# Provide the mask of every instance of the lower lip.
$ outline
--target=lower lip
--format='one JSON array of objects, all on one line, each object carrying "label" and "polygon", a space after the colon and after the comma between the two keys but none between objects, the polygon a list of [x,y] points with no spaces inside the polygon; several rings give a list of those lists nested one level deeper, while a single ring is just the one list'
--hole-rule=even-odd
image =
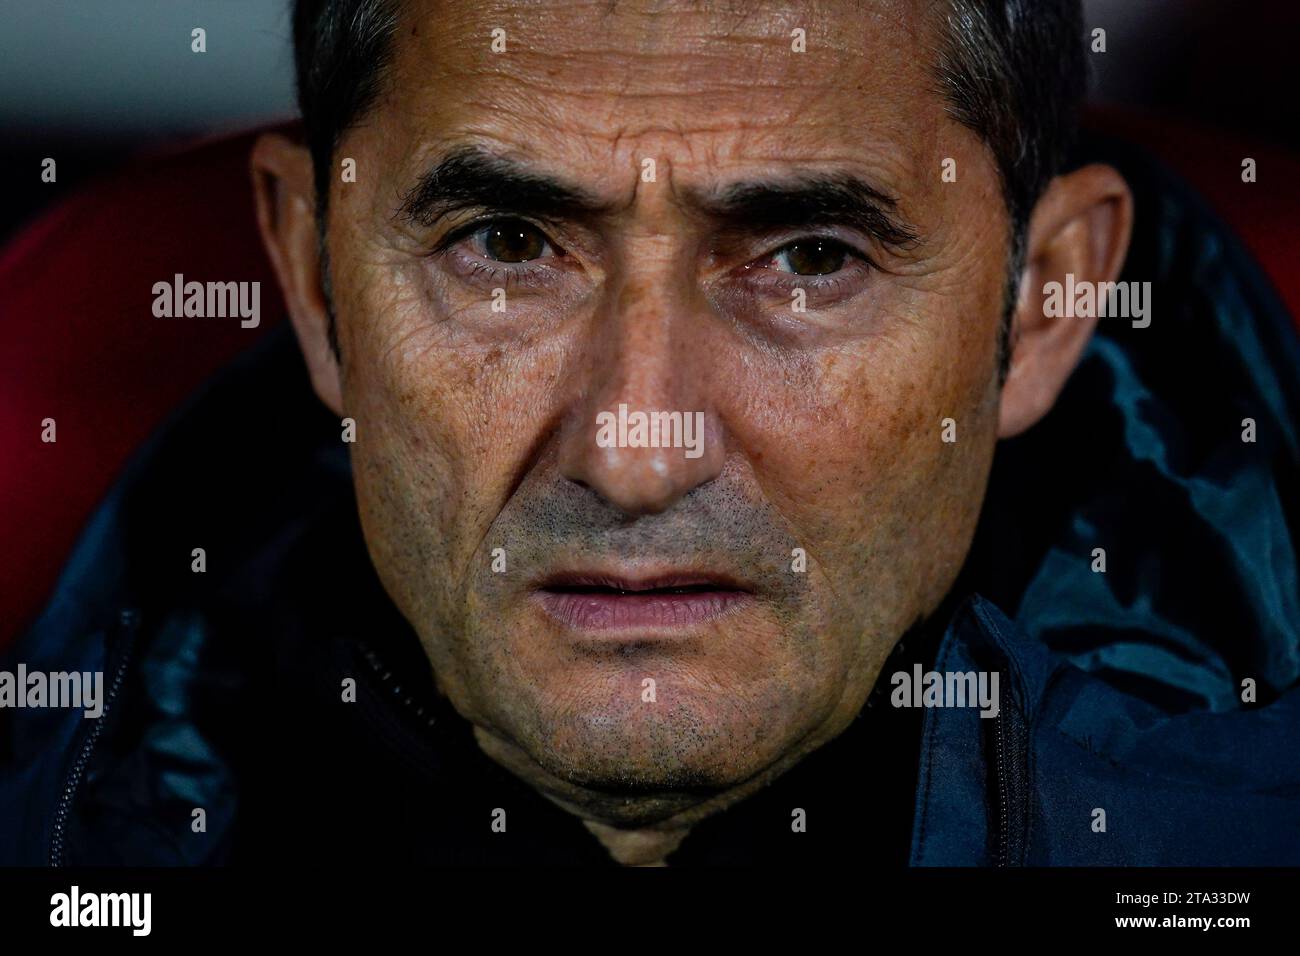
[{"label": "lower lip", "polygon": [[593,631],[632,629],[665,629],[688,628],[719,617],[752,600],[752,594],[740,591],[703,591],[680,594],[659,593],[618,595],[605,593],[589,593],[541,591],[534,593],[545,610],[562,624],[574,629]]}]

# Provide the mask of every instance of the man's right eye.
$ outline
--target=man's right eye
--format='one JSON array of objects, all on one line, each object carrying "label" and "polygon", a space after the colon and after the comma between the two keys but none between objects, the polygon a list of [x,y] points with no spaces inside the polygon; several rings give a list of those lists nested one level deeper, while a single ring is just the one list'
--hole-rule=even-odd
[{"label": "man's right eye", "polygon": [[521,219],[496,219],[478,228],[468,234],[474,253],[486,259],[506,263],[521,263],[555,254],[556,250],[544,234],[538,228]]}]

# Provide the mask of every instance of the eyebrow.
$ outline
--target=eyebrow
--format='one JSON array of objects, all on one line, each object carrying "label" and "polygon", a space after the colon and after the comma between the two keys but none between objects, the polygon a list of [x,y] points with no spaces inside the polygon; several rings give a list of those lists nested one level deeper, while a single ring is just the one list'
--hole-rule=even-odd
[{"label": "eyebrow", "polygon": [[519,163],[478,146],[463,146],[453,150],[434,166],[422,174],[414,186],[402,197],[397,216],[416,225],[429,226],[447,214],[465,208],[485,208],[505,210],[549,219],[582,217],[592,218],[612,212],[615,204],[605,202],[582,188],[530,170]]},{"label": "eyebrow", "polygon": [[[777,179],[733,183],[714,191],[686,190],[682,198],[690,208],[733,231],[810,228],[844,223],[855,228],[891,249],[909,248],[920,243],[918,230],[898,215],[897,200],[860,177],[850,174],[816,174],[787,175]],[[446,215],[462,209],[479,208],[504,211],[545,220],[595,219],[613,213],[620,204],[602,199],[580,186],[537,171],[479,145],[456,147],[420,176],[414,186],[402,196],[397,214],[401,219],[427,228]]]},{"label": "eyebrow", "polygon": [[902,249],[920,244],[919,231],[898,214],[896,199],[853,174],[816,174],[795,176],[774,181],[742,182],[728,185],[715,195],[688,194],[690,203],[706,215],[735,229],[791,229],[844,224],[854,227],[890,249]]}]

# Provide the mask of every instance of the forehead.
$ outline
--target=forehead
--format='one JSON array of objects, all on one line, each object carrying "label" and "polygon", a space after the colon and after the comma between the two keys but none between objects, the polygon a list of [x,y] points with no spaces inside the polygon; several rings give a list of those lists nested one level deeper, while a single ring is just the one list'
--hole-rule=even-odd
[{"label": "forehead", "polygon": [[589,180],[646,156],[660,156],[678,169],[746,167],[796,162],[893,168],[897,180],[928,153],[945,112],[930,72],[933,44],[924,5],[903,0],[820,0],[813,2],[682,0],[553,0],[465,2],[454,0],[407,0],[394,41],[391,84],[377,109],[400,151],[413,161],[470,141],[586,170]]}]

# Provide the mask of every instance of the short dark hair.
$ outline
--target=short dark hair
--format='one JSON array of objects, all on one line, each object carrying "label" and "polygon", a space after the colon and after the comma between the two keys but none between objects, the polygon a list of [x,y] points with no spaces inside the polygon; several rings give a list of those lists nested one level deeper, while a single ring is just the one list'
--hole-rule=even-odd
[{"label": "short dark hair", "polygon": [[998,344],[1000,378],[1005,379],[1011,352],[1012,319],[1024,262],[1026,231],[1030,213],[1053,177],[1064,169],[1077,133],[1080,107],[1087,87],[1088,72],[1080,0],[948,0],[935,71],[950,114],[983,140],[994,156],[1011,225],[1003,317]]},{"label": "short dark hair", "polygon": [[323,221],[327,205],[333,155],[343,135],[363,117],[380,94],[392,55],[392,38],[397,24],[400,0],[295,0],[293,15],[293,35],[298,101],[307,145],[312,156],[319,217]]},{"label": "short dark hair", "polygon": [[[1023,262],[1025,230],[1030,212],[1052,178],[1062,169],[1073,142],[1088,77],[1080,0],[942,0],[935,79],[953,117],[979,135],[994,155],[1011,224],[1009,280],[1000,348],[1003,371],[1008,355],[1009,319]],[[383,89],[402,0],[295,0],[293,26],[298,96],[306,139],[314,164],[318,222],[323,233],[334,152],[343,133],[360,121]],[[331,316],[331,342],[336,345]]]},{"label": "short dark hair", "polygon": [[947,0],[948,10],[935,69],[951,115],[979,135],[993,153],[999,172],[1010,218],[1017,231],[1022,231],[1034,206],[1051,179],[1063,168],[1077,132],[1078,112],[1088,82],[1080,0]]}]

